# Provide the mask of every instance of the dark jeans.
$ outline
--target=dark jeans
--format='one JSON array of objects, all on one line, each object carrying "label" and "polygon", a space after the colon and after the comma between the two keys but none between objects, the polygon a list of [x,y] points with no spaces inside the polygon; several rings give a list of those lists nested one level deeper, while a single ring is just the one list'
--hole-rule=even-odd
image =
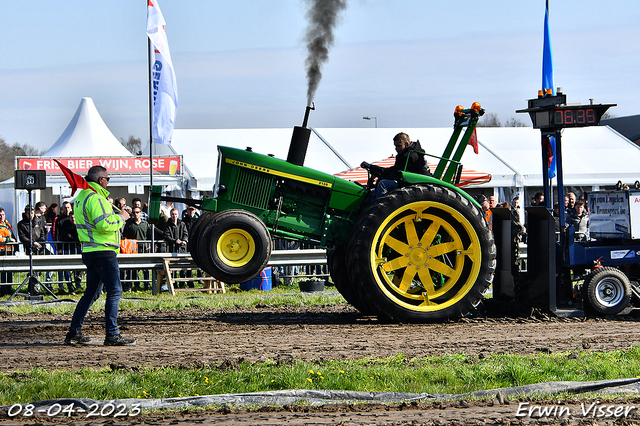
[{"label": "dark jeans", "polygon": [[117,323],[117,319],[119,303],[122,293],[122,288],[120,280],[119,266],[117,260],[116,253],[112,251],[101,251],[95,252],[83,253],[82,257],[83,261],[87,268],[86,277],[86,291],[80,299],[77,305],[71,321],[70,330],[71,333],[77,333],[81,331],[82,325],[85,317],[92,304],[98,299],[103,288],[106,292],[105,313],[105,329],[107,337],[119,334]]},{"label": "dark jeans", "polygon": [[378,182],[375,192],[375,195],[376,199],[390,191],[397,188],[398,186],[397,182],[393,180],[383,179]]},{"label": "dark jeans", "polygon": [[[0,283],[12,283],[13,281],[13,273],[9,273],[3,272],[4,273],[0,273]],[[3,295],[11,295],[13,291],[13,289],[11,285],[4,285],[0,286],[0,296]]]},{"label": "dark jeans", "polygon": [[[71,271],[58,271],[59,290],[64,290],[64,283],[67,282],[69,292],[73,292],[76,288],[77,289],[81,288],[81,283],[83,275],[83,271],[74,271],[73,273],[75,285],[71,280]],[[66,242],[61,244],[57,252],[59,254],[81,254],[76,242]]]},{"label": "dark jeans", "polygon": [[[150,276],[150,272],[148,269],[140,270],[136,269],[127,270],[127,279],[133,281],[128,284],[137,289],[144,287],[146,289],[150,288],[150,282],[148,281]],[[139,276],[139,271],[142,271],[143,275],[144,282],[142,283],[138,282]]]},{"label": "dark jeans", "polygon": [[[0,283],[13,283],[13,273],[7,272],[2,272],[0,275]],[[12,286],[0,285],[0,296],[8,295],[12,295],[13,290]],[[0,256],[7,256],[6,248],[0,251]]]}]

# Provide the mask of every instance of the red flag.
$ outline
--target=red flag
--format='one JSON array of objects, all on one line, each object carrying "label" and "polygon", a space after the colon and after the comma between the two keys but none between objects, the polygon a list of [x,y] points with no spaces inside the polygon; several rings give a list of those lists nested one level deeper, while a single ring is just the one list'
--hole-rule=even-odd
[{"label": "red flag", "polygon": [[477,137],[476,130],[475,128],[469,140],[468,145],[471,145],[473,148],[475,154],[478,154],[478,142]]},{"label": "red flag", "polygon": [[78,188],[83,189],[90,189],[95,191],[88,183],[83,177],[75,173],[65,166],[59,161],[57,159],[53,161],[55,161],[58,165],[67,179],[71,186],[72,192],[70,193],[74,194]]}]

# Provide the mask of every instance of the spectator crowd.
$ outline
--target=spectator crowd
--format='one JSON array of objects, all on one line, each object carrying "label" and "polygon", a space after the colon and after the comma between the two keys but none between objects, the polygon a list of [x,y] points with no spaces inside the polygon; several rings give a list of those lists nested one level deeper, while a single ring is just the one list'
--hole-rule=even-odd
[{"label": "spectator crowd", "polygon": [[[36,255],[58,255],[81,254],[82,250],[78,237],[72,203],[66,201],[60,206],[54,202],[48,206],[41,201],[32,206],[26,205],[21,219],[14,228],[6,219],[6,211],[0,206],[0,256],[14,255],[22,248],[25,253]],[[148,206],[143,204],[140,198],[133,198],[130,207],[125,198],[109,199],[114,206],[114,210],[125,210],[131,215],[120,230],[122,253],[151,253],[152,233],[155,243],[154,252],[186,253],[190,231],[200,215],[194,206],[190,206],[180,213],[170,201],[162,206],[158,225],[154,226],[148,222]],[[58,286],[57,295],[74,294],[83,292],[83,271],[60,271],[46,271],[38,280],[54,294],[54,283]],[[150,290],[150,269],[121,269],[121,279],[124,291]],[[0,296],[11,295],[14,289],[9,283],[17,284],[12,272],[1,272],[0,278]],[[197,277],[203,277],[204,273],[198,270]],[[57,272],[57,281],[54,281],[54,272]],[[183,287],[183,283],[178,283],[177,287]],[[189,286],[193,287],[193,282],[189,282]],[[185,277],[187,272],[181,272]]]}]

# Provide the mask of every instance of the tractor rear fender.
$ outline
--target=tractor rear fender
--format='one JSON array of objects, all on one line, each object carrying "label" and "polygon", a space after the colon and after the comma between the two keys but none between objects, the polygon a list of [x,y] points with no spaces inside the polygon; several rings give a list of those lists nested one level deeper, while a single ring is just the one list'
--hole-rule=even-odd
[{"label": "tractor rear fender", "polygon": [[401,177],[399,180],[399,183],[404,183],[404,186],[408,185],[421,184],[429,184],[441,186],[446,187],[458,193],[462,196],[470,201],[474,205],[479,208],[481,208],[480,204],[470,195],[465,191],[452,184],[448,183],[436,178],[428,176],[404,171],[400,171],[399,173]]}]

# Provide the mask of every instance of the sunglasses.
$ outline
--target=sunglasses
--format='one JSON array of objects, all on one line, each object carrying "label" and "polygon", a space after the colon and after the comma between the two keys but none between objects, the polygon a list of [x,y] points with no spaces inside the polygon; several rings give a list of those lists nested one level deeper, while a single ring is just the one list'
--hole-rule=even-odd
[{"label": "sunglasses", "polygon": [[110,181],[110,177],[102,177],[99,179],[106,179],[107,183],[108,182]]},{"label": "sunglasses", "polygon": [[139,214],[142,212],[140,211],[133,211],[134,214]]}]

